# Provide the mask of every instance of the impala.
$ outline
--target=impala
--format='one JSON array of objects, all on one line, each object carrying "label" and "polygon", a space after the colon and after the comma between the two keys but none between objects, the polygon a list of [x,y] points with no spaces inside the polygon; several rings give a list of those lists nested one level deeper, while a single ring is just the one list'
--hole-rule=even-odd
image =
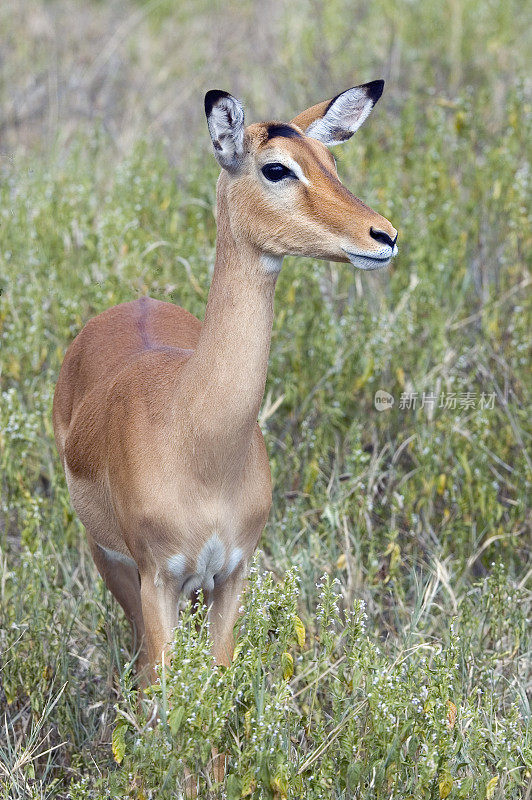
[{"label": "impala", "polygon": [[274,122],[245,125],[241,103],[227,92],[215,90],[206,93],[205,110],[215,156],[222,169],[217,186],[217,233],[214,272],[203,324],[184,308],[145,297],[112,307],[89,321],[68,349],[57,382],[53,411],[55,436],[74,508],[86,528],[90,549],[99,572],[131,622],[140,647],[139,667],[153,667],[170,641],[178,619],[178,597],[202,590],[209,609],[214,662],[227,665],[233,654],[233,635],[246,569],[259,540],[271,507],[271,479],[267,454],[257,418],[265,387],[272,324],[274,289],[285,254],[348,262],[364,270],[382,268],[396,253],[397,232],[388,221],[351,194],[338,179],[334,158],[326,147],[346,141],[365,120],[382,93],[383,81],[378,80],[350,89],[297,115],[290,123]]}]

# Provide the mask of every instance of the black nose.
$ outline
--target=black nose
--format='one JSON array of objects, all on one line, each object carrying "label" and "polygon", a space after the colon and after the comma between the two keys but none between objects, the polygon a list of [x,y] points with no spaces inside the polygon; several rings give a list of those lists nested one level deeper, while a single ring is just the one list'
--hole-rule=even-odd
[{"label": "black nose", "polygon": [[379,242],[381,242],[393,248],[397,240],[397,233],[393,240],[388,234],[381,230],[370,227],[370,234],[373,239]]}]

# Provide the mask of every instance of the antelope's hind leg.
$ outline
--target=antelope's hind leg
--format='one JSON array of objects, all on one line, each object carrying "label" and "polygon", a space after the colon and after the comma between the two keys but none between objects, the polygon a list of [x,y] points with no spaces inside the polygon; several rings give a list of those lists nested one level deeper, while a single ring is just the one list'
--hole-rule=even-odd
[{"label": "antelope's hind leg", "polygon": [[139,673],[146,668],[147,660],[144,642],[145,630],[141,604],[139,574],[136,563],[125,546],[122,533],[106,490],[100,482],[75,475],[65,461],[64,466],[66,479],[72,503],[85,528],[91,553],[97,568],[107,587],[119,602],[132,626],[134,652],[138,652],[137,669]]}]

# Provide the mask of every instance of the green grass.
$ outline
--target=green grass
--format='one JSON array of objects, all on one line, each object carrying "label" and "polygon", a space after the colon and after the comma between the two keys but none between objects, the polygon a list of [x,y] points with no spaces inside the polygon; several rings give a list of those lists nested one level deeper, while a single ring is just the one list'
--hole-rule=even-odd
[{"label": "green grass", "polygon": [[[122,614],[96,574],[80,524],[71,507],[51,434],[51,400],[64,351],[86,320],[110,305],[145,294],[176,302],[202,318],[214,256],[214,189],[217,172],[203,120],[190,155],[175,167],[176,153],[132,127],[132,145],[117,155],[115,140],[97,123],[43,152],[42,142],[15,149],[0,167],[0,544],[0,798],[175,797],[187,765],[199,776],[202,797],[222,797],[207,769],[212,744],[229,754],[226,797],[275,798],[526,798],[532,790],[530,586],[532,556],[528,523],[530,488],[530,173],[531,111],[519,34],[522,6],[503,16],[495,4],[464,1],[446,6],[380,3],[356,12],[359,35],[345,43],[340,22],[347,3],[311,4],[323,27],[306,13],[275,44],[279,62],[294,78],[279,97],[280,112],[293,111],[345,86],[355,57],[360,57],[361,80],[380,75],[376,62],[391,64],[391,87],[354,140],[336,152],[345,184],[399,228],[400,255],[386,274],[363,275],[346,266],[286,258],[278,285],[269,374],[261,420],[272,465],[274,503],[246,598],[238,656],[225,672],[206,667],[206,626],[186,612],[174,644],[176,656],[151,697],[139,702],[132,677],[130,635]],[[172,33],[172,10],[159,3],[145,40],[152,46]],[[373,397],[379,388],[395,396],[392,410],[377,412]],[[250,73],[252,103],[265,105],[256,63]],[[418,392],[417,408],[401,408],[401,394]],[[168,715],[157,726],[150,723],[155,701]],[[206,9],[183,14],[183,24],[202,19]],[[454,392],[457,407],[440,407],[441,394],[447,402]],[[421,404],[423,393],[436,395],[434,406]]]}]

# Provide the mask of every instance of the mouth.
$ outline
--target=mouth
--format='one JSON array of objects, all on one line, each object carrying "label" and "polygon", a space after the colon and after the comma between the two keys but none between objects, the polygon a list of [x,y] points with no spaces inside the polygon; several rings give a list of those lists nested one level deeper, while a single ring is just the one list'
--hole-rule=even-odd
[{"label": "mouth", "polygon": [[393,247],[395,252],[390,252],[389,255],[380,257],[361,254],[351,252],[342,248],[353,265],[358,268],[363,270],[370,271],[382,269],[390,263],[392,257],[396,254],[397,248]]}]

